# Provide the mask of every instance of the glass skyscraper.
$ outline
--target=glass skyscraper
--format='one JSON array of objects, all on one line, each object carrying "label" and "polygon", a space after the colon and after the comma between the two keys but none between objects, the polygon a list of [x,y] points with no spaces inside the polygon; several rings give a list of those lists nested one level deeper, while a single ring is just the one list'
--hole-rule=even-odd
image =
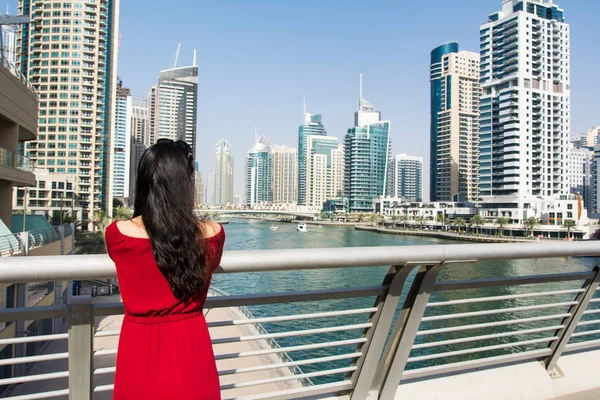
[{"label": "glass skyscraper", "polygon": [[271,173],[271,146],[266,137],[261,136],[256,138],[254,146],[248,153],[245,162],[245,179],[244,183],[245,195],[245,204],[251,206],[256,203],[263,202],[272,202]]},{"label": "glass skyscraper", "polygon": [[122,87],[122,83],[120,80],[117,85],[117,89],[115,105],[115,125],[111,140],[113,148],[112,162],[113,166],[111,183],[113,196],[122,199],[129,197],[130,191],[130,171],[131,147],[132,101],[132,97],[129,89]]},{"label": "glass skyscraper", "polygon": [[223,139],[217,143],[216,147],[214,167],[214,194],[213,203],[219,205],[232,204],[233,200],[233,178],[234,162],[231,147],[228,141]]},{"label": "glass skyscraper", "polygon": [[198,81],[198,66],[193,66],[176,68],[160,71],[159,84],[150,90],[150,106],[154,109],[150,110],[151,126],[150,138],[154,141],[163,138],[175,140],[183,140],[192,147],[194,156],[196,155],[197,103]]},{"label": "glass skyscraper", "polygon": [[422,187],[423,161],[423,157],[410,156],[406,154],[399,154],[394,158],[393,173],[391,177],[393,184],[393,192],[390,196],[397,198],[401,198],[405,201],[414,202],[422,202]]},{"label": "glass skyscraper", "polygon": [[308,136],[326,136],[327,132],[321,121],[321,114],[310,114],[306,112],[306,105],[304,108],[304,118],[303,125],[299,126],[298,137],[298,205],[306,205],[307,198],[306,185],[307,145]]},{"label": "glass skyscraper", "polygon": [[381,115],[372,105],[362,98],[362,75],[359,102],[359,109],[355,114],[355,127],[349,129],[345,137],[344,144],[345,172],[344,187],[345,194],[348,198],[350,212],[370,212],[374,210],[373,201],[388,194],[391,188],[388,181],[389,163],[391,155],[390,121],[381,121]]},{"label": "glass skyscraper", "polygon": [[94,211],[100,209],[112,212],[111,173],[111,133],[114,126],[114,104],[116,84],[116,54],[119,0],[99,0],[92,2],[82,2],[73,0],[55,1],[43,0],[37,1],[19,0],[20,14],[31,18],[32,23],[19,29],[18,54],[18,66],[39,93],[39,121],[37,141],[28,143],[25,155],[35,160],[37,168],[46,168],[49,173],[65,173],[74,177],[76,196],[82,209],[82,219],[85,227],[91,227],[90,220]]}]

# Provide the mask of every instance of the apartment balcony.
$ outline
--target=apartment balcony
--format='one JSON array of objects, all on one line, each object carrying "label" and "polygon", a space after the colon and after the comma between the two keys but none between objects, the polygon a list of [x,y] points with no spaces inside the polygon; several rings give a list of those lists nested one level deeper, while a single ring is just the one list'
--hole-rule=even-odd
[{"label": "apartment balcony", "polygon": [[[249,272],[266,275],[271,270],[299,273],[317,268],[332,273],[340,268],[371,267],[392,265],[380,285],[366,286],[358,281],[340,288],[323,281],[323,288],[274,291],[232,296],[213,288],[205,306],[224,398],[247,397],[268,399],[315,398],[391,399],[460,397],[485,398],[492,392],[501,392],[507,398],[521,398],[526,393],[537,393],[548,398],[571,395],[600,386],[598,326],[600,322],[599,268],[548,274],[541,268],[531,275],[501,270],[491,278],[454,281],[442,279],[447,268],[468,268],[474,271],[493,260],[554,258],[570,266],[570,257],[599,256],[600,246],[595,242],[559,242],[549,243],[442,245],[226,252],[217,273],[227,273],[230,277]],[[1,384],[20,384],[13,394],[41,398],[53,395],[85,400],[112,391],[118,329],[124,310],[118,297],[69,296],[67,303],[48,307],[13,308],[0,314],[0,322],[66,318],[69,332],[8,339],[15,345],[42,341],[48,343],[48,352],[32,360],[27,353],[4,359],[5,365],[54,359],[54,363],[36,363],[27,375],[10,378]],[[114,266],[107,256],[70,256],[36,260],[20,257],[0,258],[1,283],[97,279],[115,276]],[[256,319],[246,307],[255,305],[275,305]],[[293,305],[298,312],[280,312],[277,307]],[[560,386],[552,378],[555,370],[561,371]],[[284,339],[294,344],[280,347],[276,341]],[[53,382],[53,393],[47,393],[46,383]],[[303,305],[316,304],[314,312]],[[102,325],[95,324],[95,318],[104,319]],[[306,321],[309,329],[297,328]]]}]

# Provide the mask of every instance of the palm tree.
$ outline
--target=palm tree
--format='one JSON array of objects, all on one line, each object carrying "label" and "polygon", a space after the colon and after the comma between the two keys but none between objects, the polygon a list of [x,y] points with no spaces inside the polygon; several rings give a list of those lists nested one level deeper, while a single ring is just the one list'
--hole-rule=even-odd
[{"label": "palm tree", "polygon": [[113,217],[113,220],[120,220],[118,221],[128,220],[132,218],[133,214],[132,210],[127,207],[123,206],[118,206],[115,211],[115,213]]},{"label": "palm tree", "polygon": [[421,231],[423,228],[423,226],[426,220],[426,218],[424,216],[420,215],[416,217],[415,220],[419,225]]},{"label": "palm tree", "polygon": [[91,221],[94,227],[99,230],[103,234],[107,225],[109,221],[108,216],[106,212],[100,209],[99,209],[94,212],[94,213],[92,217],[92,221]]},{"label": "palm tree", "polygon": [[395,214],[391,216],[391,220],[394,228],[396,228],[397,221],[400,219],[400,216],[396,214]]},{"label": "palm tree", "polygon": [[442,214],[438,214],[437,217],[437,222],[441,224],[443,228],[448,222],[448,218]]},{"label": "palm tree", "polygon": [[495,222],[495,224],[499,226],[500,228],[501,233],[500,236],[503,236],[503,227],[508,224],[509,221],[508,218],[504,217],[498,217]]},{"label": "palm tree", "polygon": [[460,217],[454,220],[454,225],[458,227],[459,234],[460,232],[461,234],[461,227],[465,227],[467,224],[465,219]]},{"label": "palm tree", "polygon": [[372,225],[375,226],[378,224],[379,220],[379,215],[375,213],[369,213],[367,217],[367,221]]},{"label": "palm tree", "polygon": [[524,225],[526,226],[527,230],[531,232],[531,236],[533,237],[533,232],[535,228],[538,224],[539,223],[538,219],[534,216],[530,216],[527,220],[524,221]]},{"label": "palm tree", "polygon": [[576,227],[576,222],[572,220],[568,219],[564,221],[563,225],[567,230],[567,238],[570,238],[570,232],[572,228]]},{"label": "palm tree", "polygon": [[406,225],[410,218],[407,214],[404,214],[400,216],[400,220],[402,224],[404,229],[406,229]]},{"label": "palm tree", "polygon": [[478,214],[475,214],[470,220],[470,224],[475,226],[477,230],[478,230],[481,234],[480,227],[485,224],[485,219]]}]

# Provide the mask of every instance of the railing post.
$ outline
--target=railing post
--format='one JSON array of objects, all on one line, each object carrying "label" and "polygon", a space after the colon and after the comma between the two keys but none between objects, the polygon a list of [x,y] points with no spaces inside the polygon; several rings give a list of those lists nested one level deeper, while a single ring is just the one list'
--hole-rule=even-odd
[{"label": "railing post", "polygon": [[379,390],[379,399],[393,399],[397,390],[421,322],[438,275],[444,264],[422,266],[416,275],[387,346],[385,352],[377,369],[375,379],[373,383],[373,390]]},{"label": "railing post", "polygon": [[91,399],[93,392],[93,337],[94,331],[91,296],[77,296],[72,299],[72,303],[69,306],[68,356],[69,364],[69,400]]},{"label": "railing post", "polygon": [[600,283],[600,267],[596,266],[592,269],[596,276],[590,279],[585,281],[582,287],[585,290],[576,297],[577,304],[573,305],[569,310],[570,316],[565,318],[561,324],[565,326],[555,334],[559,339],[554,341],[550,347],[552,354],[544,361],[547,372],[552,373],[559,359],[583,315],[590,301],[593,297]]},{"label": "railing post", "polygon": [[390,285],[387,293],[376,300],[376,306],[381,307],[377,316],[371,320],[373,326],[367,334],[367,343],[359,350],[365,354],[357,366],[358,368],[355,374],[356,380],[354,389],[350,399],[362,400],[367,398],[372,386],[373,379],[393,320],[406,279],[415,266],[404,266],[393,266],[384,279],[382,285]]}]

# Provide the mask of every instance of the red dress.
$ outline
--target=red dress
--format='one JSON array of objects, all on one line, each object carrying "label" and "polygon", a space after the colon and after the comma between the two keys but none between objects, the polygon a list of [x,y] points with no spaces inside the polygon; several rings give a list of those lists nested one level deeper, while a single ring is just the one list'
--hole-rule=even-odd
[{"label": "red dress", "polygon": [[[106,230],[106,241],[108,253],[116,266],[118,281],[125,310],[125,314],[119,339],[113,400],[141,399],[148,400],[187,399],[220,399],[220,385],[210,337],[202,310],[207,295],[208,285],[197,300],[184,303],[175,298],[168,282],[157,267],[149,239],[131,237],[122,234],[114,221]],[[225,238],[223,227],[217,235],[205,239],[208,264],[208,283],[213,272],[220,264]]]}]

